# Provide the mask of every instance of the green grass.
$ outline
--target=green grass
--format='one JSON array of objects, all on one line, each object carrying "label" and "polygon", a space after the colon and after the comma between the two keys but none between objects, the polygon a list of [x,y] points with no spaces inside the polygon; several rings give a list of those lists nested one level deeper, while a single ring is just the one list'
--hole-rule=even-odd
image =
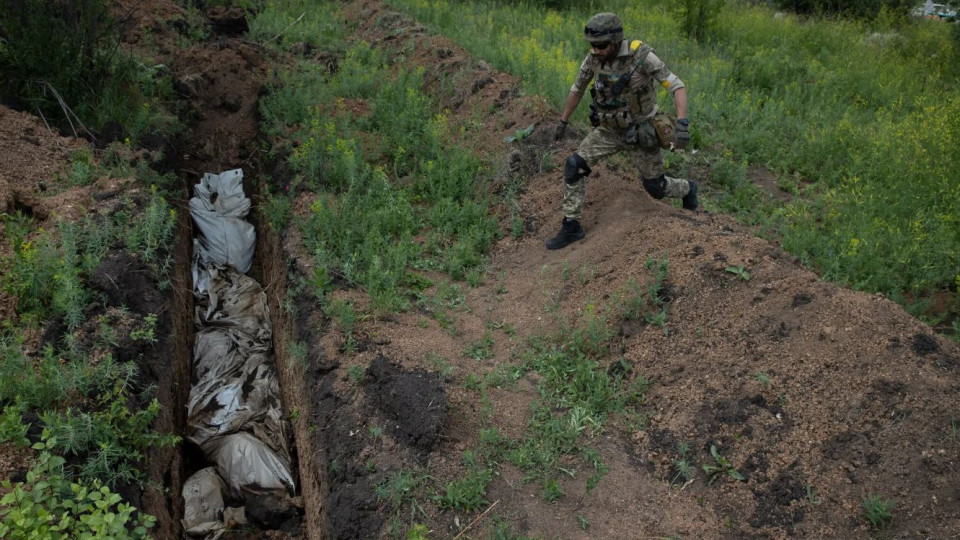
[{"label": "green grass", "polygon": [[889,527],[893,523],[894,515],[895,503],[878,495],[869,495],[861,501],[862,511],[862,516],[869,524],[872,529],[883,529]]},{"label": "green grass", "polygon": [[464,452],[461,460],[467,471],[465,475],[442,486],[440,492],[431,497],[441,508],[447,508],[467,512],[475,512],[484,509],[489,503],[485,498],[487,487],[493,477],[494,473],[492,469],[481,466],[479,457],[472,451],[468,450]]},{"label": "green grass", "polygon": [[592,474],[587,481],[588,491],[608,472],[587,441],[595,434],[601,432],[611,416],[624,414],[642,404],[649,382],[640,374],[629,375],[629,369],[611,374],[606,365],[610,363],[608,342],[614,335],[605,318],[588,308],[579,324],[565,328],[554,335],[532,338],[520,355],[522,363],[518,373],[537,372],[539,400],[534,404],[526,435],[508,446],[504,458],[527,472],[526,480],[540,480],[543,496],[549,501],[561,496],[563,492],[557,477],[564,470],[560,465],[564,456],[578,454]]},{"label": "green grass", "polygon": [[412,522],[419,517],[428,518],[420,501],[426,498],[425,492],[429,476],[421,472],[410,470],[401,470],[390,473],[381,483],[374,486],[374,493],[383,504],[386,514],[391,516],[387,529],[391,537],[399,537],[404,527],[404,521],[409,520],[408,539],[410,530],[414,530],[417,526]]},{"label": "green grass", "polygon": [[[702,150],[697,156],[667,156],[671,166],[683,173],[706,168],[705,208],[734,213],[830,279],[867,291],[885,293],[910,308],[909,299],[958,288],[960,261],[960,188],[951,172],[960,169],[960,124],[954,121],[960,111],[960,76],[954,68],[960,55],[948,25],[883,17],[872,23],[775,16],[769,8],[726,3],[713,39],[703,45],[682,38],[679,23],[659,2],[614,0],[603,8],[620,14],[628,34],[652,44],[668,65],[686,82],[690,93],[693,146]],[[554,12],[530,3],[510,4],[489,1],[391,0],[389,5],[412,14],[435,31],[452,37],[474,54],[521,78],[526,92],[542,95],[559,110],[586,49],[580,33],[589,12],[575,8]],[[788,204],[774,204],[748,177],[748,166],[760,165],[793,182],[800,196]],[[580,107],[573,119],[586,125],[585,107]]]},{"label": "green grass", "polygon": [[[484,166],[470,152],[451,145],[451,127],[422,90],[423,72],[397,69],[388,54],[360,42],[350,47],[332,76],[309,62],[281,75],[282,84],[261,102],[267,125],[277,134],[293,128],[298,145],[289,147],[289,161],[296,174],[289,187],[291,191],[307,190],[315,196],[310,215],[293,223],[303,231],[305,242],[320,269],[366,291],[377,309],[392,311],[410,309],[412,296],[422,281],[416,274],[421,270],[445,272],[455,279],[479,282],[486,251],[501,233],[489,210],[493,201],[483,188]],[[345,99],[363,100],[371,113],[357,118],[344,107]],[[283,208],[281,193],[273,193],[270,206]]]},{"label": "green grass", "polygon": [[626,291],[613,299],[610,306],[602,308],[589,303],[576,319],[568,321],[557,319],[555,332],[531,337],[518,352],[519,365],[506,369],[502,366],[481,379],[472,380],[481,393],[486,387],[513,381],[527,373],[536,373],[539,398],[532,406],[531,418],[523,437],[489,446],[498,449],[493,460],[504,459],[526,471],[525,481],[540,481],[542,496],[549,502],[565,495],[561,480],[564,474],[578,474],[566,465],[565,456],[579,456],[588,472],[587,490],[593,489],[608,471],[596,451],[591,448],[590,439],[604,430],[611,418],[618,417],[631,424],[638,415],[650,383],[642,374],[634,372],[625,359],[614,359],[609,345],[616,334],[613,328],[618,320],[636,320],[652,312],[665,314],[667,302],[664,292],[668,271],[668,260],[650,257],[645,266],[648,272],[643,287],[632,277]]},{"label": "green grass", "polygon": [[483,337],[478,340],[471,343],[462,352],[463,356],[469,358],[479,361],[490,359],[494,356],[493,348],[495,344],[491,332],[488,330],[484,332]]},{"label": "green grass", "polygon": [[[609,341],[616,335],[610,328],[612,323],[594,306],[587,306],[580,318],[562,325],[556,332],[532,337],[523,344],[517,354],[519,365],[503,364],[482,376],[471,374],[465,380],[465,388],[479,392],[486,419],[491,421],[488,388],[509,386],[526,374],[536,374],[538,398],[531,406],[531,416],[523,436],[516,439],[506,439],[495,428],[481,429],[479,448],[470,454],[476,462],[483,461],[486,467],[472,467],[467,476],[456,481],[455,489],[442,488],[458,500],[465,498],[461,493],[469,487],[477,487],[484,477],[480,473],[487,470],[496,471],[502,461],[510,462],[525,472],[524,482],[539,482],[541,495],[548,503],[566,496],[563,479],[587,471],[586,490],[594,489],[608,471],[589,441],[602,432],[611,418],[617,417],[629,422],[644,402],[650,382],[639,373],[634,373],[623,359],[618,360],[620,369],[611,368]],[[571,467],[569,456],[576,456],[583,465]]]}]

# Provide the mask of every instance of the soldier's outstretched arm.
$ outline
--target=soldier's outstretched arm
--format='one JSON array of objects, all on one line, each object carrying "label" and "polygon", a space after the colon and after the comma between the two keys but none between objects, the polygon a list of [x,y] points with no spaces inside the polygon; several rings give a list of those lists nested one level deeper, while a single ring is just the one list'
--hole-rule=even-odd
[{"label": "soldier's outstretched arm", "polygon": [[569,122],[569,119],[577,107],[583,96],[584,95],[571,91],[566,98],[563,112],[560,119],[565,123]]},{"label": "soldier's outstretched arm", "polygon": [[673,98],[677,114],[677,118],[687,118],[687,93],[685,88],[677,88],[673,94]]}]

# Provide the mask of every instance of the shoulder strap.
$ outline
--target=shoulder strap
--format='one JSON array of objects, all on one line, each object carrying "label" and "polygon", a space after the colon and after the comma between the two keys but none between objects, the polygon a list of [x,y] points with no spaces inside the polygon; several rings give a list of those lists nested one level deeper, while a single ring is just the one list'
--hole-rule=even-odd
[{"label": "shoulder strap", "polygon": [[646,58],[653,50],[652,46],[645,44],[639,40],[633,40],[630,44],[631,51],[634,51],[634,57],[636,60],[636,65],[634,70],[642,66]]}]

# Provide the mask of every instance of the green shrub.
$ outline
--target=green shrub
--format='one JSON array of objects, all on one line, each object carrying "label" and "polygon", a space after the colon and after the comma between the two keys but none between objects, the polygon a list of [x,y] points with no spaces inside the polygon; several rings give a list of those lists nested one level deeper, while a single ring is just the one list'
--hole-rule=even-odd
[{"label": "green shrub", "polygon": [[20,446],[29,446],[30,440],[27,438],[28,426],[22,422],[22,417],[26,410],[22,401],[18,399],[14,404],[4,407],[0,419],[0,441],[8,441]]},{"label": "green shrub", "polygon": [[0,81],[0,94],[17,98],[28,111],[42,113],[47,120],[61,127],[79,131],[84,127],[97,131],[107,122],[116,122],[125,127],[133,138],[154,127],[172,132],[176,123],[171,116],[157,115],[149,101],[169,95],[172,89],[164,72],[145,66],[119,46],[118,24],[110,16],[109,3],[103,0],[68,0],[52,2],[45,0],[0,0],[0,71],[5,75]]},{"label": "green shrub", "polygon": [[113,487],[122,483],[143,482],[143,475],[138,469],[149,448],[161,448],[179,443],[179,437],[155,432],[151,427],[161,408],[157,399],[150,400],[143,408],[132,408],[127,404],[132,398],[128,380],[117,380],[112,387],[97,397],[92,411],[69,408],[63,411],[49,410],[40,417],[47,430],[60,441],[59,449],[66,455],[72,455],[81,459],[74,468],[80,477],[100,480]]},{"label": "green shrub", "polygon": [[142,481],[142,475],[137,469],[150,447],[158,448],[178,443],[177,437],[152,431],[151,427],[160,410],[159,402],[155,398],[140,406],[130,406],[135,397],[132,386],[136,369],[135,364],[115,362],[110,356],[93,365],[86,357],[56,351],[51,345],[46,347],[41,358],[32,358],[22,352],[22,337],[12,331],[7,331],[0,340],[0,354],[5,359],[0,364],[0,403],[8,403],[0,417],[0,439],[22,443],[24,427],[20,419],[27,411],[40,411],[42,425],[60,441],[57,450],[74,457],[73,471],[85,478],[98,478],[112,487],[122,482]]},{"label": "green shrub", "polygon": [[132,364],[121,364],[109,357],[93,365],[87,357],[66,351],[58,351],[51,345],[45,346],[39,359],[29,356],[23,352],[23,335],[13,330],[6,330],[0,337],[0,353],[4,360],[0,365],[0,402],[9,403],[22,402],[24,410],[53,408],[57,404],[69,403],[89,395],[93,396],[106,391],[117,381],[131,382],[136,367]]},{"label": "green shrub", "polygon": [[725,0],[679,0],[669,4],[670,11],[679,22],[681,29],[685,35],[698,41],[704,41],[713,34],[719,24],[719,15],[725,4]]},{"label": "green shrub", "polygon": [[[4,261],[7,270],[0,279],[0,283],[6,292],[16,297],[18,313],[34,322],[50,317],[62,316],[72,330],[84,321],[83,311],[92,296],[83,281],[85,275],[95,269],[119,235],[118,225],[109,218],[88,217],[80,224],[62,221],[57,224],[57,234],[41,229],[28,240],[32,220],[19,214],[14,215],[0,214],[6,226],[6,236],[12,250]],[[149,212],[148,219],[139,222],[144,228],[151,225]],[[172,222],[167,235],[172,235]],[[138,226],[129,234],[137,234]],[[150,250],[144,245],[144,250],[149,254]]]},{"label": "green shrub", "polygon": [[67,184],[74,186],[85,186],[94,182],[97,177],[97,167],[93,160],[92,152],[87,149],[83,149],[73,153],[71,157],[72,161],[71,168],[67,176]]},{"label": "green shrub", "polygon": [[145,263],[152,266],[158,274],[163,275],[170,269],[172,263],[171,248],[177,221],[177,213],[159,192],[156,186],[152,184],[150,201],[143,215],[132,223],[125,235],[125,247],[129,252],[138,254]]},{"label": "green shrub", "polygon": [[63,476],[64,459],[51,453],[56,447],[57,440],[44,433],[43,442],[36,443],[33,448],[39,452],[25,482],[11,483],[8,479],[2,482],[4,489],[9,490],[0,500],[0,537],[15,540],[41,539],[48,540],[66,540],[104,538],[120,540],[150,538],[147,531],[156,523],[153,517],[139,512],[129,504],[123,502],[120,496],[96,481],[84,481],[72,482]]}]

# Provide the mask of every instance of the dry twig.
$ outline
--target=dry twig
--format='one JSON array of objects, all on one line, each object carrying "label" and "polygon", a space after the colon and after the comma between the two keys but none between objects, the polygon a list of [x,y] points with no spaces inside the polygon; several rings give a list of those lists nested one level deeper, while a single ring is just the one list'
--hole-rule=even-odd
[{"label": "dry twig", "polygon": [[462,530],[461,530],[459,534],[452,539],[457,540],[463,536],[468,530],[480,520],[496,506],[499,502],[499,499],[492,504],[482,514],[476,518]]}]

